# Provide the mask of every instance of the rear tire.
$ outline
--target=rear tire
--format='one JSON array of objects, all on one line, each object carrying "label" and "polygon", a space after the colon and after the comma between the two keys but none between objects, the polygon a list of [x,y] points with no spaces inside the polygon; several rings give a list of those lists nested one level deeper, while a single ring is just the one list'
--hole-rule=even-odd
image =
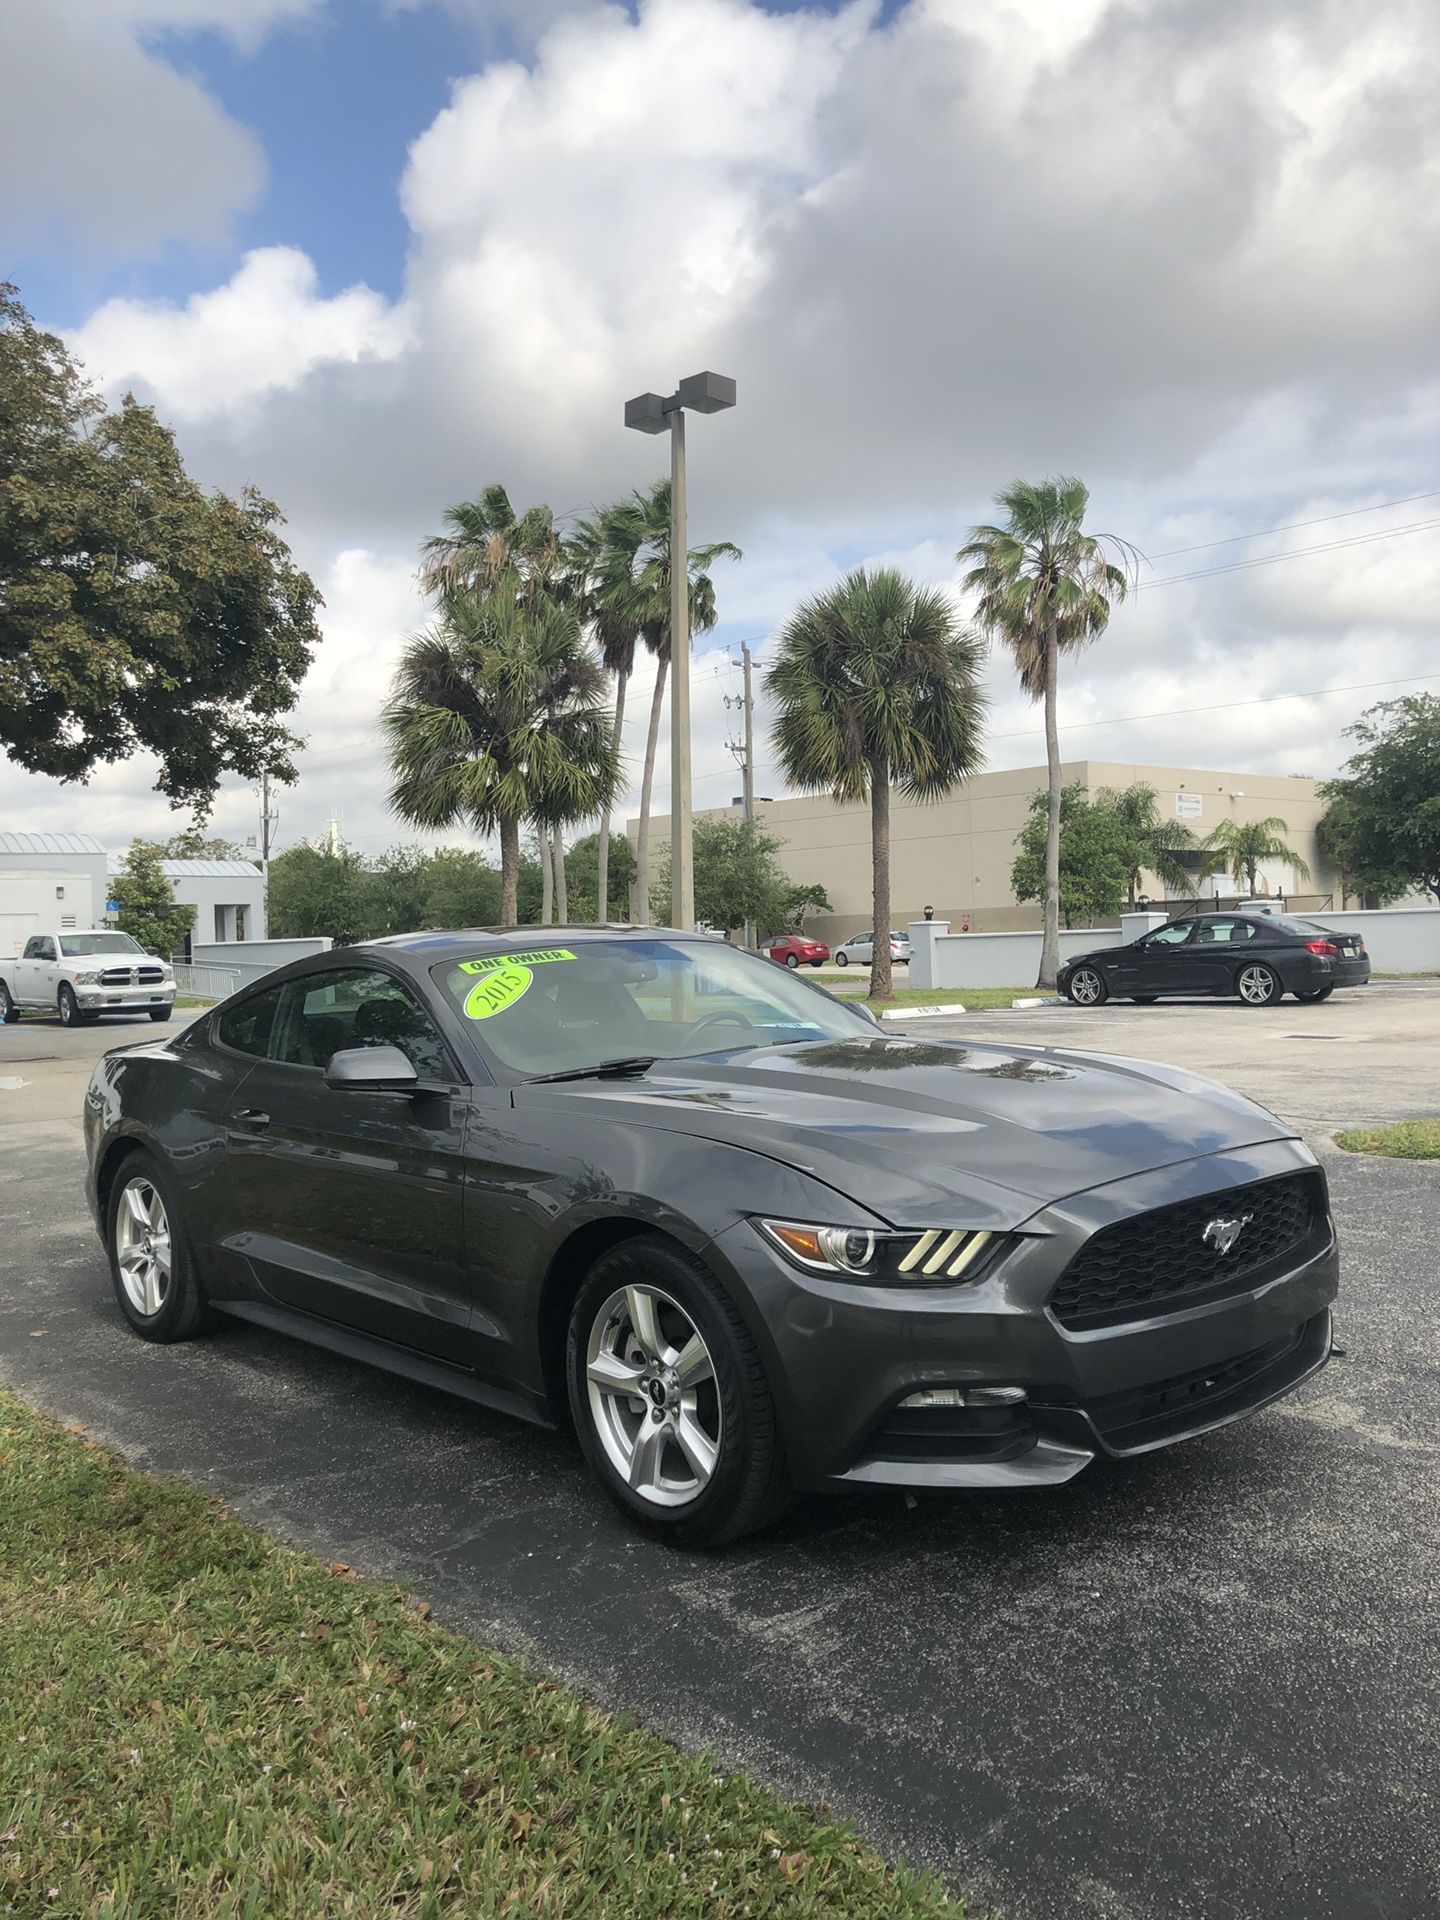
[{"label": "rear tire", "polygon": [[1095,1007],[1103,1004],[1109,997],[1108,988],[1103,978],[1094,968],[1084,967],[1076,970],[1068,979],[1065,990],[1066,996],[1073,1004],[1086,1007]]},{"label": "rear tire", "polygon": [[572,1311],[567,1341],[567,1377],[571,1412],[585,1458],[611,1499],[633,1520],[667,1542],[687,1546],[720,1546],[773,1522],[792,1504],[774,1406],[762,1360],[737,1310],[709,1272],[678,1245],[656,1234],[626,1241],[601,1257],[584,1281]]},{"label": "rear tire", "polygon": [[794,970],[798,969],[799,963],[798,956],[791,952],[786,955],[785,965],[790,969]]},{"label": "rear tire", "polygon": [[113,1179],[105,1210],[105,1239],[117,1301],[128,1324],[137,1335],[151,1342],[166,1344],[191,1338],[204,1331],[211,1317],[168,1177],[151,1154],[137,1150],[126,1157]]},{"label": "rear tire", "polygon": [[1159,996],[1153,995],[1145,996],[1132,996],[1133,1003],[1139,1006],[1150,1006],[1157,1003]]},{"label": "rear tire", "polygon": [[824,963],[821,960],[817,959],[810,963],[814,969],[820,969]]},{"label": "rear tire", "polygon": [[1278,976],[1270,967],[1258,962],[1242,967],[1236,978],[1236,990],[1243,1003],[1256,1007],[1276,1004],[1283,996],[1283,986]]},{"label": "rear tire", "polygon": [[1329,998],[1334,991],[1334,983],[1330,983],[1318,989],[1306,992],[1297,992],[1295,996],[1298,1001],[1307,1004],[1316,1004]]},{"label": "rear tire", "polygon": [[20,1009],[15,1003],[6,984],[0,981],[0,1024],[16,1024],[20,1018]]}]

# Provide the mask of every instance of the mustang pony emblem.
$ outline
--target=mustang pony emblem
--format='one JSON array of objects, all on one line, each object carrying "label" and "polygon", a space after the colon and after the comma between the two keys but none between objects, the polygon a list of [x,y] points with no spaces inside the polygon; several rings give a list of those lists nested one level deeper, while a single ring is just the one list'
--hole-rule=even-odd
[{"label": "mustang pony emblem", "polygon": [[1232,1250],[1246,1225],[1254,1218],[1253,1214],[1248,1214],[1235,1218],[1216,1217],[1207,1224],[1202,1235],[1203,1243],[1213,1246],[1218,1255],[1224,1256]]}]

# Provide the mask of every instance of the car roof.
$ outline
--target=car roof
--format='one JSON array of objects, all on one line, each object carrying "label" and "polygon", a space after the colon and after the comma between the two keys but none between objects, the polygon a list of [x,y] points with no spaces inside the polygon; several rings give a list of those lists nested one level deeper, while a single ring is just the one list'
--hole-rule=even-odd
[{"label": "car roof", "polygon": [[373,949],[414,956],[426,962],[443,960],[448,954],[511,950],[519,946],[572,946],[598,941],[651,941],[657,939],[704,941],[705,935],[663,927],[634,925],[627,922],[577,925],[529,925],[510,928],[491,927],[455,930],[435,930],[392,935],[356,943],[346,951],[355,952]]}]

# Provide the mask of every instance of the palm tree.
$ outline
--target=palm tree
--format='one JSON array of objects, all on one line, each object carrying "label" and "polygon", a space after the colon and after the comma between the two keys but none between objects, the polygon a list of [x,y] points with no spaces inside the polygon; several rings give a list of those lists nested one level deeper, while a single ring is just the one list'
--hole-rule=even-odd
[{"label": "palm tree", "polygon": [[535,819],[543,835],[561,821],[592,814],[614,796],[619,774],[602,667],[582,638],[578,616],[543,591],[527,594],[517,573],[510,571],[487,593],[458,592],[444,599],[434,624],[406,644],[381,721],[388,737],[392,776],[390,803],[400,817],[416,827],[441,830],[466,821],[478,832],[499,832],[502,876],[501,924],[515,926],[521,822]]},{"label": "palm tree", "polygon": [[461,502],[444,509],[445,532],[423,542],[420,581],[423,592],[443,599],[460,593],[490,591],[508,571],[518,573],[527,591],[545,591],[557,598],[564,598],[565,578],[564,553],[549,506],[533,506],[517,517],[505,487],[491,483],[476,500]]},{"label": "palm tree", "polygon": [[[963,585],[977,595],[977,618],[984,631],[1011,649],[1024,691],[1034,700],[1043,700],[1048,770],[1048,800],[1042,953],[1037,986],[1054,990],[1059,962],[1059,855],[1061,778],[1057,710],[1059,654],[1078,650],[1104,631],[1113,605],[1122,600],[1132,581],[1136,552],[1128,543],[1083,531],[1089,491],[1078,479],[1061,475],[1038,484],[1016,481],[995,497],[1007,516],[1006,525],[976,525],[956,560],[969,567]],[[1106,545],[1118,551],[1124,565],[1117,566],[1107,558]]]},{"label": "palm tree", "polygon": [[[621,606],[619,570],[615,563],[615,548],[607,532],[606,515],[582,521],[566,546],[566,558],[582,617],[587,620],[604,668],[613,677],[615,688],[613,731],[617,747],[622,748],[626,695],[640,633],[629,610]],[[608,801],[602,810],[597,847],[596,923],[608,918],[611,808]],[[624,578],[628,578],[632,568],[624,559]]]},{"label": "palm tree", "polygon": [[[586,600],[599,646],[617,674],[617,713],[623,721],[623,685],[633,667],[637,643],[643,643],[657,658],[657,671],[649,718],[636,849],[636,870],[632,893],[632,916],[641,923],[649,922],[650,872],[650,816],[659,728],[670,656],[670,482],[667,477],[605,509],[579,531],[577,552],[586,574]],[[707,571],[718,557],[741,559],[739,547],[723,541],[691,549],[688,555],[691,634],[709,631],[717,621],[714,585]],[[608,813],[601,821],[601,846],[608,856]],[[597,894],[597,903],[607,897],[603,888]]]},{"label": "palm tree", "polygon": [[1255,897],[1259,866],[1263,861],[1288,864],[1298,878],[1307,882],[1311,879],[1310,869],[1301,856],[1292,850],[1284,836],[1289,830],[1283,818],[1273,816],[1257,821],[1244,823],[1231,819],[1220,822],[1205,839],[1204,848],[1213,856],[1205,862],[1206,875],[1227,869],[1238,885],[1244,885],[1248,897]]},{"label": "palm tree", "polygon": [[766,676],[766,690],[779,709],[772,736],[777,759],[791,783],[805,792],[829,791],[840,802],[869,799],[871,810],[874,938],[870,997],[892,998],[889,932],[891,918],[889,812],[891,784],[913,799],[937,800],[980,767],[984,698],[977,685],[984,644],[960,625],[945,593],[920,589],[895,569],[855,570],[833,589],[802,604],[780,633],[776,660]]},{"label": "palm tree", "polygon": [[1120,790],[1101,788],[1096,795],[1097,803],[1107,807],[1121,819],[1130,839],[1132,864],[1128,885],[1128,906],[1135,908],[1143,871],[1154,873],[1168,889],[1192,895],[1196,894],[1200,874],[1185,865],[1180,854],[1197,850],[1196,836],[1181,822],[1167,816],[1159,809],[1157,791],[1146,783],[1138,783]]}]

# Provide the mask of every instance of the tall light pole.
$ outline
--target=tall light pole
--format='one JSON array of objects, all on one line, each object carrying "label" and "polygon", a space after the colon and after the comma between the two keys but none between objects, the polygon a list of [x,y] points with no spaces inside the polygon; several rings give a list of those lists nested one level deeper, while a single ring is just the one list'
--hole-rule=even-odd
[{"label": "tall light pole", "polygon": [[670,643],[671,691],[671,919],[676,928],[690,929],[695,922],[691,793],[690,641],[684,409],[709,414],[735,405],[735,380],[708,371],[682,379],[676,392],[668,397],[649,392],[625,402],[625,426],[653,434],[669,429],[671,436],[671,519],[670,542],[671,594]]}]

